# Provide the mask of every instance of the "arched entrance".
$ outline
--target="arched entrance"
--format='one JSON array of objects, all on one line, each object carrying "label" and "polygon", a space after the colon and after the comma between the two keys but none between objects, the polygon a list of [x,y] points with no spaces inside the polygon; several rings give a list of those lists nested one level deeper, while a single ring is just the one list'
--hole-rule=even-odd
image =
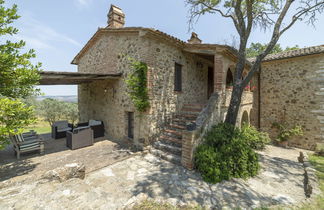
[{"label": "arched entrance", "polygon": [[250,124],[249,121],[249,116],[247,111],[244,111],[241,119],[241,126],[243,126],[245,124],[249,125]]},{"label": "arched entrance", "polygon": [[226,80],[226,89],[231,89],[233,86],[233,75],[231,70],[230,67],[227,71]]}]

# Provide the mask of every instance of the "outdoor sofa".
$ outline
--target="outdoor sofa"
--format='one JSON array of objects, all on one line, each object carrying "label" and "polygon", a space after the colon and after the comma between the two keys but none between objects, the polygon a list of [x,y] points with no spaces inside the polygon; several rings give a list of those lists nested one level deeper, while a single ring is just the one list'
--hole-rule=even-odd
[{"label": "outdoor sofa", "polygon": [[58,139],[66,137],[66,132],[68,131],[72,131],[73,127],[73,125],[64,120],[65,121],[56,121],[52,126],[52,138],[54,139]]},{"label": "outdoor sofa", "polygon": [[17,159],[20,159],[20,155],[23,153],[25,153],[34,151],[38,151],[41,153],[39,154],[44,154],[44,143],[42,138],[34,132],[32,131],[33,132],[22,133],[24,134],[13,135],[9,136],[10,139],[13,145],[13,148]]},{"label": "outdoor sofa", "polygon": [[67,131],[66,134],[66,146],[73,150],[93,145],[94,144],[94,140],[93,131],[90,127],[91,126],[84,126],[86,127],[81,127],[73,129],[73,131]]},{"label": "outdoor sofa", "polygon": [[88,122],[79,123],[78,122],[77,127],[81,127],[90,126],[90,127],[93,131],[94,138],[103,137],[105,135],[105,131],[104,124],[102,121],[93,120],[89,120]]}]

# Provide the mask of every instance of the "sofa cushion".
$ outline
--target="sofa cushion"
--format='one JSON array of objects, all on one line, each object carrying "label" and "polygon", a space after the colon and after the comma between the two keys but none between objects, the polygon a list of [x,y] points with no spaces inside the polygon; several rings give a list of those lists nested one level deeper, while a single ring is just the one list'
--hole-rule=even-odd
[{"label": "sofa cushion", "polygon": [[54,123],[54,126],[56,126],[58,130],[62,130],[63,129],[68,128],[68,121],[58,121]]},{"label": "sofa cushion", "polygon": [[63,132],[70,131],[73,129],[69,127],[64,127],[66,128],[57,129],[58,132]]},{"label": "sofa cushion", "polygon": [[100,125],[103,123],[101,121],[93,120],[89,120],[89,126],[95,126]]}]

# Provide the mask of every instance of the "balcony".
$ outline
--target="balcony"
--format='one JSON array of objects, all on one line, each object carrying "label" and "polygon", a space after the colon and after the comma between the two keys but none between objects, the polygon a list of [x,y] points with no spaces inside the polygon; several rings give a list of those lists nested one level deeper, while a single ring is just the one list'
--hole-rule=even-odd
[{"label": "balcony", "polygon": [[[253,92],[251,91],[244,91],[242,97],[242,101],[241,105],[249,104],[253,103]],[[232,91],[231,89],[226,89],[225,94],[225,99],[224,106],[227,107],[229,106],[231,97]]]}]

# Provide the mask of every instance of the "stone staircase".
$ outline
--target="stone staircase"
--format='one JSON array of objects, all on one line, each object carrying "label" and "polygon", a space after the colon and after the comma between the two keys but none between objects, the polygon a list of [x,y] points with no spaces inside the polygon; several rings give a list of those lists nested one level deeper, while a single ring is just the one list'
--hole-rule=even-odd
[{"label": "stone staircase", "polygon": [[204,107],[204,104],[185,104],[179,113],[174,115],[170,123],[166,126],[164,130],[158,138],[156,142],[155,141],[151,150],[151,153],[161,158],[176,164],[181,164],[182,144],[182,131],[187,129],[187,124],[195,121],[197,117]]}]

